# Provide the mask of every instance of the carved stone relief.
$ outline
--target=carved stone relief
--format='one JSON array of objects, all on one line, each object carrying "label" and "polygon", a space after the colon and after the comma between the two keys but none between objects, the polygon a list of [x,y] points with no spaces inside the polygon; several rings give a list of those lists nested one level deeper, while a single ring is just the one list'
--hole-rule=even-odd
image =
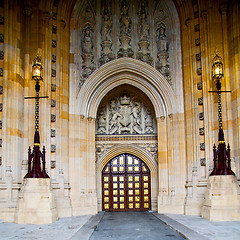
[{"label": "carved stone relief", "polygon": [[80,53],[79,67],[80,71],[79,88],[83,85],[85,81],[93,72],[98,67],[117,58],[126,57],[136,58],[152,66],[162,73],[171,86],[172,82],[170,71],[170,65],[169,50],[171,34],[171,25],[167,11],[160,8],[154,10],[147,0],[121,0],[116,2],[109,0],[101,0],[99,7],[93,1],[89,0],[89,2],[82,13],[79,25],[80,27],[79,31],[80,37],[79,45]]},{"label": "carved stone relief", "polygon": [[156,127],[153,118],[153,114],[148,107],[144,105],[143,101],[135,97],[129,97],[126,93],[119,98],[114,98],[109,101],[105,106],[101,108],[99,112],[98,111],[96,133],[99,134],[108,134],[112,135],[117,134],[151,134],[156,133]]}]

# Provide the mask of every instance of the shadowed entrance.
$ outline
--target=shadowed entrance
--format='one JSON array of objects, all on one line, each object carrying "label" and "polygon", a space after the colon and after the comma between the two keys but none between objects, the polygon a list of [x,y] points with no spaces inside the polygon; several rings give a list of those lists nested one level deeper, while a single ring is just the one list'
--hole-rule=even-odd
[{"label": "shadowed entrance", "polygon": [[135,156],[128,154],[121,154],[111,160],[104,168],[102,172],[103,200],[103,210],[108,211],[146,211],[150,209],[150,171],[144,162]]}]

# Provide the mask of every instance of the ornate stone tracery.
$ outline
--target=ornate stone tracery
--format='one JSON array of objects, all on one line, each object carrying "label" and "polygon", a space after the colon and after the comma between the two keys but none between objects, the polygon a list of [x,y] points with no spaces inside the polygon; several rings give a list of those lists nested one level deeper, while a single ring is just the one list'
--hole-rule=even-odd
[{"label": "ornate stone tracery", "polygon": [[156,126],[154,118],[153,120],[153,115],[150,109],[137,97],[130,97],[125,93],[118,98],[113,98],[104,106],[99,110],[97,117],[97,122],[96,133],[99,134],[115,135],[118,134],[152,134],[156,133]]}]

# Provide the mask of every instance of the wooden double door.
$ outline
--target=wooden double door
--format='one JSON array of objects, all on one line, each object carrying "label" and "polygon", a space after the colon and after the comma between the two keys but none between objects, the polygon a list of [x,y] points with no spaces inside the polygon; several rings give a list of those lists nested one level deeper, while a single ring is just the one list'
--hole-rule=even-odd
[{"label": "wooden double door", "polygon": [[146,211],[150,209],[151,196],[150,173],[149,169],[144,162],[135,156],[130,154],[121,154],[111,160],[104,168],[102,172],[102,193],[103,211]]}]

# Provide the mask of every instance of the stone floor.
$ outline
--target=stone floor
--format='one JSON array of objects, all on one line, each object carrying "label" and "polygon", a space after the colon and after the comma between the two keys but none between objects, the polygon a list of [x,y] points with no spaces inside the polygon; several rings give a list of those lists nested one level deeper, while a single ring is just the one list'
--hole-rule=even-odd
[{"label": "stone floor", "polygon": [[[199,239],[204,240],[202,239],[219,240],[240,240],[240,221],[235,221],[215,222],[209,221],[198,216],[192,216],[176,214],[165,214],[162,220],[167,224],[171,226],[173,224],[174,229],[183,233],[188,239],[195,240]],[[165,218],[169,218],[168,220]],[[196,236],[200,236],[200,238]]]},{"label": "stone floor", "polygon": [[23,239],[26,240],[56,240],[54,239],[61,240],[66,240],[71,238],[93,215],[87,215],[85,216],[74,217],[68,218],[62,218],[52,224],[39,225],[25,224],[3,223],[1,220],[0,225],[0,240],[6,240],[10,239],[19,240]]},{"label": "stone floor", "polygon": [[104,214],[104,215],[90,239],[93,240],[104,240],[108,239],[119,240],[130,240],[134,239],[143,240],[149,239],[147,240],[168,240],[172,239],[181,240],[185,239],[176,232],[169,227],[149,212],[108,212]]},{"label": "stone floor", "polygon": [[[104,214],[103,212],[96,215],[90,215],[60,219],[56,222],[52,224],[42,225],[16,224],[12,223],[4,223],[0,220],[0,240],[6,240],[10,239],[21,240],[21,239],[28,240],[56,240],[76,240],[78,239],[83,240],[88,239],[95,234],[94,231],[100,229],[101,225],[101,221],[103,218]],[[210,222],[197,216],[191,216],[172,214],[163,214],[153,213],[154,216],[160,219],[159,222],[161,221],[183,235],[186,239],[195,240],[240,240],[240,221],[226,222]],[[143,228],[140,226],[135,228],[138,229]],[[137,239],[135,234],[133,240]],[[147,216],[148,219],[153,217]],[[149,240],[149,237],[144,239]]]}]

